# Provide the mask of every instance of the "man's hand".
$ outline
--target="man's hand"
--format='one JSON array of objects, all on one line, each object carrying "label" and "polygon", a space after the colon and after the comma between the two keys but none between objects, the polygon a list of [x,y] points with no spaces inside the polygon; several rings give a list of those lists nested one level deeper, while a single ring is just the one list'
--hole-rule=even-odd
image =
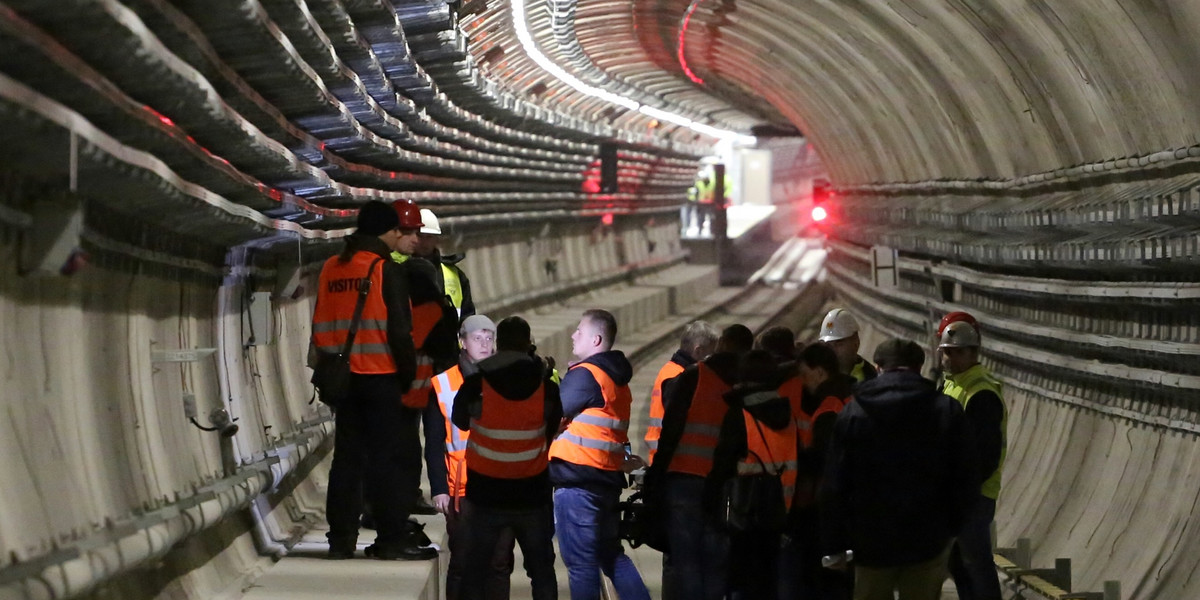
[{"label": "man's hand", "polygon": [[628,474],[646,466],[647,464],[643,458],[637,455],[631,454],[625,457],[621,468],[624,473]]},{"label": "man's hand", "polygon": [[438,494],[433,497],[433,504],[438,513],[445,515],[449,514],[451,510],[451,497],[447,494]]}]

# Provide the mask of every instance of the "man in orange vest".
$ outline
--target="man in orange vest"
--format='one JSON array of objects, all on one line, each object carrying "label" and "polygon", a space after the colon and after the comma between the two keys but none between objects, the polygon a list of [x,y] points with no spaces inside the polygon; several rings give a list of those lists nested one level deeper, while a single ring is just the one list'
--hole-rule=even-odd
[{"label": "man in orange vest", "polygon": [[[778,394],[782,375],[774,358],[765,350],[752,350],[741,359],[738,371],[739,382],[724,396],[730,407],[721,425],[718,444],[714,452],[712,472],[706,481],[704,498],[713,514],[719,514],[723,488],[731,478],[765,474],[778,477],[783,497],[763,500],[779,504],[783,515],[790,507],[794,496],[798,455],[798,436],[789,401]],[[733,598],[776,598],[778,582],[778,556],[785,523],[779,522],[776,529],[736,533],[730,538],[729,588]]]},{"label": "man in orange vest", "polygon": [[[450,558],[447,573],[446,600],[459,600],[467,552],[467,537],[462,510],[466,489],[467,472],[466,455],[469,432],[454,426],[451,421],[456,396],[466,378],[478,372],[477,363],[495,354],[496,326],[487,316],[473,314],[463,321],[459,335],[462,350],[458,364],[434,376],[432,384],[433,397],[424,412],[425,454],[431,493],[436,510],[445,516]],[[484,585],[489,598],[508,598],[513,564],[514,538],[509,534],[498,543],[488,571],[491,576]]]},{"label": "man in orange vest", "polygon": [[667,406],[664,418],[659,457],[647,474],[646,483],[648,494],[661,489],[666,516],[665,522],[669,551],[664,553],[664,600],[683,599],[723,599],[726,589],[726,567],[729,549],[729,538],[716,523],[711,513],[706,513],[702,500],[706,476],[710,474],[719,431],[729,408],[724,396],[738,380],[737,373],[740,357],[750,350],[754,340],[752,332],[742,324],[725,328],[718,339],[714,353],[664,384],[664,396]]},{"label": "man in orange vest", "polygon": [[827,452],[828,458],[822,486],[821,518],[824,554],[837,555],[853,549],[854,597],[865,600],[891,600],[897,588],[901,598],[937,598],[947,576],[949,550],[979,494],[978,465],[968,423],[961,405],[919,374],[926,356],[918,343],[896,338],[878,345],[873,356],[881,372],[875,379],[856,385],[854,398],[838,416]]},{"label": "man in orange vest", "polygon": [[816,499],[825,464],[825,453],[838,415],[851,398],[855,379],[841,372],[837,354],[827,344],[815,343],[802,348],[795,365],[803,390],[799,403],[792,403],[793,416],[797,424],[800,443],[796,497],[789,515],[788,536],[790,543],[783,548],[784,564],[792,567],[783,569],[781,581],[787,597],[812,597],[849,598],[852,582],[844,575],[820,567],[819,530],[819,517]]},{"label": "man in orange vest", "polygon": [[377,508],[378,531],[375,544],[367,548],[367,555],[382,559],[431,559],[437,551],[416,546],[404,529],[411,501],[405,494],[419,485],[421,448],[418,436],[419,413],[395,401],[410,385],[415,373],[415,355],[412,343],[407,279],[387,257],[392,250],[415,247],[417,227],[406,229],[390,206],[373,200],[360,207],[356,232],[347,237],[343,253],[326,261],[321,271],[312,327],[313,346],[338,353],[346,340],[359,295],[360,280],[369,275],[371,283],[350,355],[351,393],[336,409],[336,437],[327,493],[328,555],[331,559],[351,558],[355,551],[364,492]]},{"label": "man in orange vest", "polygon": [[619,497],[626,484],[625,473],[645,465],[639,457],[627,457],[628,431],[632,398],[628,385],[633,368],[623,353],[612,349],[617,333],[616,318],[608,311],[593,309],[584,312],[572,339],[573,353],[580,361],[569,368],[561,383],[561,392],[567,428],[554,440],[550,450],[550,476],[554,487],[554,511],[560,550],[569,575],[572,600],[599,600],[601,593],[601,571],[612,581],[621,600],[649,600],[649,592],[631,559],[624,553],[619,534]]},{"label": "man in orange vest", "polygon": [[462,588],[462,598],[491,600],[508,597],[485,592],[485,581],[499,541],[506,535],[514,536],[520,545],[534,600],[551,600],[557,598],[553,543],[554,527],[547,450],[563,417],[557,386],[541,358],[533,354],[530,327],[524,319],[514,316],[501,321],[497,327],[497,354],[478,363],[479,371],[465,380],[455,400],[452,418],[458,428],[470,431],[466,455],[468,476],[463,525],[469,536]]},{"label": "man in orange vest", "polygon": [[659,371],[652,388],[650,397],[649,422],[645,435],[650,465],[654,460],[658,446],[658,441],[661,433],[664,410],[662,391],[663,382],[680,374],[688,367],[703,359],[713,352],[718,338],[718,332],[712,325],[704,321],[695,321],[685,327],[679,348]]}]

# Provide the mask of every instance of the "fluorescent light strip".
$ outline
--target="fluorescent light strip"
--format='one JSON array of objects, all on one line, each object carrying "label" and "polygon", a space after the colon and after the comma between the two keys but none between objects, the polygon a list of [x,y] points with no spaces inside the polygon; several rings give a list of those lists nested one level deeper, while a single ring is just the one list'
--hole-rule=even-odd
[{"label": "fluorescent light strip", "polygon": [[510,0],[513,21],[518,39],[526,53],[540,66],[546,71],[579,92],[602,99],[630,110],[635,110],[659,120],[669,122],[718,139],[735,141],[751,144],[755,143],[756,137],[717,128],[688,119],[680,115],[642,104],[625,97],[585,83],[569,73],[543,54],[538,49],[527,26],[524,0]]}]

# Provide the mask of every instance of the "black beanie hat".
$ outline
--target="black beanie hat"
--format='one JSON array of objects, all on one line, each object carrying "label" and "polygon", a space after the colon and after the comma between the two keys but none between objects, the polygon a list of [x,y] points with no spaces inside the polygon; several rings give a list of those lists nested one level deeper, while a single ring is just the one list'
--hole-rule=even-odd
[{"label": "black beanie hat", "polygon": [[399,218],[391,206],[380,201],[373,201],[366,202],[359,210],[357,221],[357,233],[372,236],[379,236],[399,226]]}]

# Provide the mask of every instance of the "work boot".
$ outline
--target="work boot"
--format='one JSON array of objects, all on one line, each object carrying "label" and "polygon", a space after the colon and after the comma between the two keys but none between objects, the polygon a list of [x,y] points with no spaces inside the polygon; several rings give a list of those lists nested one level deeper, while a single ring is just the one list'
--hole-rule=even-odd
[{"label": "work boot", "polygon": [[381,545],[377,543],[369,546],[365,549],[366,556],[381,560],[429,560],[437,557],[438,553],[435,549],[428,547],[424,548],[412,545]]},{"label": "work boot", "polygon": [[331,540],[326,558],[329,560],[344,560],[353,558],[356,551],[356,543],[353,541],[345,541],[341,540],[335,541]]}]

